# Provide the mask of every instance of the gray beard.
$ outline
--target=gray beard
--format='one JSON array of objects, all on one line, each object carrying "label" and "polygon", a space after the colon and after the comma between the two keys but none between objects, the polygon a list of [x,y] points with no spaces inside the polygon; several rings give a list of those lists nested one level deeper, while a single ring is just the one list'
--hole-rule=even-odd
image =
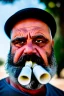
[{"label": "gray beard", "polygon": [[[19,82],[18,81],[18,77],[20,73],[20,72],[22,69],[22,67],[18,67],[16,66],[10,65],[8,61],[7,61],[6,65],[5,65],[7,73],[8,73],[12,81],[15,82],[15,83],[20,85]],[[52,78],[56,72],[57,67],[55,55],[54,57],[54,51],[52,51],[51,60],[50,58],[49,66],[48,66],[44,69],[47,70],[51,76]],[[32,73],[33,79],[31,79],[31,82],[27,85],[23,85],[25,86],[21,85],[22,86],[25,88],[34,90],[32,89],[39,89],[44,86],[38,82],[33,74]],[[10,58],[9,56],[8,58]],[[50,63],[51,61],[51,65]]]}]

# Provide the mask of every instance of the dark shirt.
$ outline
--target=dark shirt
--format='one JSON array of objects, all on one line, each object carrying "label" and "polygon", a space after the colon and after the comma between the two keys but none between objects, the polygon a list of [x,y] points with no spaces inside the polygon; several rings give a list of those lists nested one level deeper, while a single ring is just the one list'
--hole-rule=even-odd
[{"label": "dark shirt", "polygon": [[[0,79],[0,96],[32,96],[30,95],[25,93],[15,88],[9,84],[7,83],[6,79],[2,79],[1,81]],[[44,85],[46,86],[46,96],[64,96],[64,92],[57,88],[48,83],[49,84]],[[37,95],[39,96],[43,96],[43,94],[41,95]]]}]

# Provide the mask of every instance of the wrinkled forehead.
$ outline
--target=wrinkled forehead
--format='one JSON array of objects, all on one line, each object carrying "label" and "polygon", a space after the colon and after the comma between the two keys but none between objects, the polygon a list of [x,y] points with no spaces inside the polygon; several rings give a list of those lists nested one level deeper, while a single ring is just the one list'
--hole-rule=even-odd
[{"label": "wrinkled forehead", "polygon": [[[12,34],[16,34],[17,33],[17,35],[21,33],[21,34],[24,34],[25,35],[27,32],[31,32],[31,34],[34,34],[34,32],[37,32],[38,33],[38,32],[43,34],[45,33],[46,35],[49,34],[51,36],[51,32],[50,29],[46,23],[43,22],[44,21],[38,20],[39,19],[29,18],[29,19],[22,20],[16,23],[15,26],[12,28],[11,36]],[[37,31],[39,31],[37,32]]]}]

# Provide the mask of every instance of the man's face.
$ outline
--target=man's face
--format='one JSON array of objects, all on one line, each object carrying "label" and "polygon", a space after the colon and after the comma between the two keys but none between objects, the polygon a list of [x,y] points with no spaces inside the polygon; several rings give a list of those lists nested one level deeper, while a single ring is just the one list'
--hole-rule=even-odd
[{"label": "man's face", "polygon": [[[49,70],[50,72],[51,75],[55,73],[51,73],[52,72],[53,72],[52,68],[53,70],[54,68],[54,72],[56,67],[54,64],[51,63],[53,62],[52,59],[54,58],[53,49],[52,51],[53,47],[52,49],[53,45],[53,41],[50,34],[50,30],[48,26],[43,22],[39,20],[31,18],[32,19],[29,19],[23,20],[17,23],[13,28],[11,34],[11,46],[10,53],[8,59],[8,63],[11,63],[7,65],[9,66],[10,64],[12,67],[8,69],[10,71],[12,69],[15,71],[13,72],[11,71],[12,72],[8,72],[17,78],[21,70],[25,65],[26,60],[27,61],[31,61],[30,60],[33,62],[35,62],[45,68],[48,68],[48,72]],[[37,80],[35,78],[33,74],[32,75],[31,80],[30,84],[29,84],[23,87],[31,89],[37,89],[41,87],[42,86],[44,85],[39,84]],[[53,57],[52,55],[53,53]],[[53,65],[53,68],[52,67]]]}]

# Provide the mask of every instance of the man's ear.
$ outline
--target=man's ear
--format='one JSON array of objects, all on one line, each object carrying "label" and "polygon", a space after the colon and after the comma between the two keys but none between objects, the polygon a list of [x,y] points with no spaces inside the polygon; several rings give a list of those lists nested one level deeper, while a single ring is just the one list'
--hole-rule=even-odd
[{"label": "man's ear", "polygon": [[52,48],[54,45],[54,40],[52,40]]}]

